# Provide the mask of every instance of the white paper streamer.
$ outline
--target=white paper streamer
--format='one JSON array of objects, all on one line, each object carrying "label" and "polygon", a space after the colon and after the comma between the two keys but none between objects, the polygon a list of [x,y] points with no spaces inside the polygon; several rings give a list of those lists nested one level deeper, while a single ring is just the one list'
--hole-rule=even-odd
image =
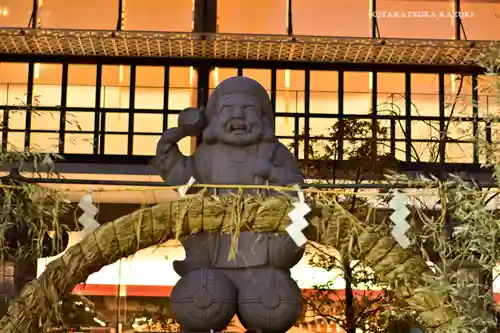
[{"label": "white paper streamer", "polygon": [[190,187],[195,184],[196,181],[194,177],[191,177],[186,184],[178,189],[178,192],[181,198],[185,196]]},{"label": "white paper streamer", "polygon": [[406,206],[410,199],[403,193],[395,191],[394,196],[389,202],[389,207],[395,211],[390,215],[390,219],[394,222],[394,226],[391,233],[396,240],[403,248],[407,248],[411,243],[409,239],[406,235],[406,233],[410,228],[410,226],[406,220],[406,219],[410,212]]},{"label": "white paper streamer", "polygon": [[287,232],[294,242],[300,247],[307,243],[307,239],[302,231],[306,228],[309,224],[305,217],[312,209],[305,202],[305,197],[299,185],[294,185],[294,187],[297,191],[298,201],[292,204],[295,208],[288,214],[292,222],[286,229]]},{"label": "white paper streamer", "polygon": [[90,233],[101,225],[95,220],[95,216],[96,216],[98,212],[98,208],[93,204],[92,197],[92,193],[88,192],[83,196],[78,205],[79,208],[83,210],[83,215],[78,219],[79,223],[84,227],[82,231],[84,235],[90,234]]}]

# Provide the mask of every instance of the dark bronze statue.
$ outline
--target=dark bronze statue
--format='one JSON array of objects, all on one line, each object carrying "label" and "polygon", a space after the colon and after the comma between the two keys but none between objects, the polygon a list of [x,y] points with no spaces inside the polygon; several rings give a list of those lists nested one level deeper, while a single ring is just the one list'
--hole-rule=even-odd
[{"label": "dark bronze statue", "polygon": [[[174,288],[171,296],[173,313],[183,330],[190,332],[222,331],[236,313],[246,329],[267,332],[286,332],[297,320],[301,312],[301,291],[290,275],[290,270],[303,256],[304,248],[300,248],[285,234],[242,232],[239,239],[237,256],[234,260],[228,260],[232,236],[215,233],[203,233],[185,238],[182,242],[186,252],[186,260],[174,262],[174,268],[181,278]],[[153,164],[167,183],[180,185],[187,183],[190,177],[194,177],[199,183],[210,184],[261,185],[265,184],[286,185],[302,183],[303,179],[295,158],[284,145],[277,140],[274,130],[274,113],[270,99],[265,89],[256,81],[246,77],[232,77],[222,82],[212,93],[205,109],[198,110],[190,108],[182,111],[179,117],[179,127],[171,128],[164,132],[158,144]],[[187,136],[196,136],[202,133],[202,142],[192,156],[184,156],[178,149],[177,142]],[[220,189],[219,194],[227,193],[228,189]]]}]

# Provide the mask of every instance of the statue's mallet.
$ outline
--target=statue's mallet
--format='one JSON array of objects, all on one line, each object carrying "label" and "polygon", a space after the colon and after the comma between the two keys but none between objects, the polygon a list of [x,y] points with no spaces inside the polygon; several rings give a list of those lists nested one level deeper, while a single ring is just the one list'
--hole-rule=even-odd
[{"label": "statue's mallet", "polygon": [[197,136],[202,132],[206,125],[206,123],[204,111],[205,111],[204,107],[198,109],[191,107],[192,108],[187,108],[180,112],[178,119],[178,126],[182,131],[184,135],[189,136]]}]

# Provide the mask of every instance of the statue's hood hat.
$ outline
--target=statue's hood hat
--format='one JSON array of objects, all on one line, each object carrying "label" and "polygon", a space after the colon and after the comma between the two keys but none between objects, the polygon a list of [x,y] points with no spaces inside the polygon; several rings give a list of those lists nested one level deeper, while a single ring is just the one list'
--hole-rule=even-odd
[{"label": "statue's hood hat", "polygon": [[207,110],[206,110],[208,119],[214,117],[217,112],[217,102],[222,96],[230,94],[246,94],[251,96],[258,100],[259,103],[262,108],[262,114],[272,128],[274,128],[274,114],[270,98],[267,92],[263,86],[255,80],[244,76],[235,76],[224,80],[215,88],[209,98],[207,105]]}]

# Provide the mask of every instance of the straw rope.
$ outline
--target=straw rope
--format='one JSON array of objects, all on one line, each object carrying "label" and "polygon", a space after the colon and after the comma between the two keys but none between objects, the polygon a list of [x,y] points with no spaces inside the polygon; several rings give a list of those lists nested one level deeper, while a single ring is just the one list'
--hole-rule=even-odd
[{"label": "straw rope", "polygon": [[[215,184],[194,184],[190,187],[198,188],[202,191],[213,189],[241,189],[264,190],[275,191],[284,193],[289,192],[296,192],[296,188],[288,186],[260,185],[237,185]],[[137,186],[121,188],[92,187],[92,193],[107,193],[130,192],[160,192],[177,190],[185,186],[183,185],[174,185],[176,186],[148,187]],[[354,190],[349,191],[336,189],[320,188],[309,187],[301,190],[302,192],[312,194],[324,194],[347,195],[353,195]],[[404,192],[406,196],[412,197],[431,196],[437,196],[436,192],[439,188],[427,188],[409,187]],[[356,197],[386,197],[394,195],[390,192],[382,192],[376,188],[368,188],[364,189],[357,189]],[[58,186],[57,191],[61,193],[86,193],[89,189],[59,188]],[[24,186],[8,185],[0,184],[0,188],[9,189],[20,189]],[[500,188],[491,188],[486,191],[493,194],[500,193]],[[46,183],[48,184],[40,184],[44,186],[61,185],[65,183]],[[121,185],[105,185],[113,187],[121,187]],[[360,192],[362,191],[372,191],[370,192]],[[81,184],[72,184],[76,186]],[[409,191],[414,189],[414,192]]]},{"label": "straw rope", "polygon": [[[170,239],[198,232],[216,232],[233,235],[232,256],[236,253],[239,232],[245,230],[256,232],[284,232],[290,221],[287,214],[292,208],[291,201],[287,196],[263,197],[238,195],[210,198],[202,195],[189,195],[181,199],[142,209],[101,226],[80,242],[70,248],[59,258],[50,263],[42,275],[24,288],[19,298],[11,302],[7,314],[0,322],[0,331],[4,333],[39,333],[39,318],[49,322],[62,322],[62,316],[58,304],[76,285],[85,281],[89,275],[120,259],[131,255],[139,250],[162,243]],[[421,308],[421,317],[431,326],[441,325],[457,315],[443,307],[443,295],[428,295],[415,289],[423,272],[430,271],[424,260],[410,250],[403,250],[393,238],[386,227],[362,222],[342,208],[337,202],[311,202],[312,210],[308,218],[313,230],[310,239],[332,246],[342,251],[349,250],[353,257],[374,270],[383,282],[393,282],[403,270],[416,278],[397,286],[396,293]]]}]

